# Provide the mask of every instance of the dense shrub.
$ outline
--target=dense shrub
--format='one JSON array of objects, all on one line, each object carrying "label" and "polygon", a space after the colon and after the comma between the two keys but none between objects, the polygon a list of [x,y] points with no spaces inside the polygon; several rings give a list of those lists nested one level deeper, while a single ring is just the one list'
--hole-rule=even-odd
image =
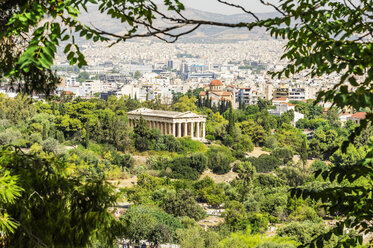
[{"label": "dense shrub", "polygon": [[0,133],[0,145],[16,145],[17,141],[18,140],[22,138],[22,136],[21,132],[17,130],[7,129],[6,130]]},{"label": "dense shrub", "polygon": [[248,221],[251,228],[252,233],[263,233],[267,231],[268,227],[269,221],[268,217],[262,214],[258,213],[254,214],[252,214],[248,216]]},{"label": "dense shrub", "polygon": [[304,185],[309,179],[310,181],[310,176],[309,172],[305,171],[306,170],[301,170],[298,168],[291,167],[287,166],[288,167],[285,167],[276,171],[278,177],[285,181],[289,186],[294,187]]},{"label": "dense shrub", "polygon": [[235,150],[241,150],[245,152],[252,152],[254,148],[254,145],[251,140],[249,136],[247,135],[240,135],[239,137],[238,135],[232,147],[234,151]]},{"label": "dense shrub", "polygon": [[133,158],[130,154],[121,154],[117,152],[112,152],[112,158],[111,160],[112,164],[119,166],[123,168],[132,168],[135,162]]},{"label": "dense shrub", "polygon": [[124,237],[138,242],[141,240],[146,240],[155,244],[166,243],[171,242],[175,242],[177,238],[176,234],[176,230],[182,228],[180,221],[172,216],[160,210],[153,207],[139,205],[141,206],[133,206],[125,212],[125,214],[120,217],[120,221],[122,222],[125,227]]},{"label": "dense shrub", "polygon": [[49,138],[41,142],[41,144],[43,148],[43,150],[48,152],[52,152],[56,154],[62,154],[64,152],[64,148],[61,146],[57,140],[52,138]]},{"label": "dense shrub", "polygon": [[154,146],[154,150],[163,151],[175,152],[179,152],[183,150],[183,148],[180,141],[173,136],[171,135],[166,135],[164,136],[160,136],[156,141]]},{"label": "dense shrub", "polygon": [[219,174],[224,174],[230,171],[231,167],[230,168],[230,163],[234,161],[234,159],[232,155],[232,153],[229,148],[222,146],[211,146],[209,150],[207,152],[208,162],[208,166],[214,173]]},{"label": "dense shrub", "polygon": [[265,141],[265,142],[264,146],[270,149],[274,149],[278,146],[278,142],[276,138],[272,136],[268,136]]},{"label": "dense shrub", "polygon": [[271,154],[273,156],[281,160],[286,164],[287,162],[292,161],[293,155],[292,149],[284,147],[282,148],[275,148]]},{"label": "dense shrub", "polygon": [[39,145],[42,141],[42,135],[39,133],[33,133],[29,136],[29,140],[31,144],[31,145],[35,143],[39,143]]},{"label": "dense shrub", "polygon": [[[191,155],[185,156],[179,156],[172,159],[168,157],[159,157],[156,161],[152,161],[148,160],[148,163],[150,163],[152,168],[154,169],[163,171],[163,174],[168,176],[172,178],[181,179],[197,180],[203,172],[207,167],[207,157],[200,153],[196,153]],[[166,171],[170,168],[171,172]]]},{"label": "dense shrub", "polygon": [[305,205],[299,205],[295,210],[289,217],[290,220],[293,221],[304,221],[308,220],[314,222],[319,222],[323,220],[318,216],[318,215],[315,209],[309,206]]},{"label": "dense shrub", "polygon": [[278,229],[277,234],[282,237],[288,237],[301,243],[302,244],[306,244],[310,242],[313,238],[325,232],[326,231],[326,227],[324,223],[322,222],[318,223],[314,223],[309,221],[304,221],[306,222],[293,222],[287,225],[283,226]]},{"label": "dense shrub", "polygon": [[280,217],[283,215],[287,204],[288,196],[286,191],[284,192],[280,191],[278,192],[273,192],[265,194],[263,198],[261,199],[260,204],[260,208],[262,212],[265,212],[270,214],[276,217]]},{"label": "dense shrub", "polygon": [[206,146],[201,142],[194,140],[190,139],[192,138],[183,137],[178,139],[180,141],[182,148],[183,151],[187,153],[189,153],[202,152],[202,153],[206,151]]},{"label": "dense shrub", "polygon": [[328,167],[326,163],[320,160],[316,160],[312,163],[311,167],[313,171],[323,170],[323,171],[328,169]]},{"label": "dense shrub", "polygon": [[198,205],[191,190],[179,190],[178,192],[172,191],[166,195],[162,202],[160,206],[168,213],[176,217],[180,217],[187,216],[196,220],[200,220],[206,217],[206,213],[202,207]]},{"label": "dense shrub", "polygon": [[271,174],[259,174],[257,178],[257,182],[259,187],[273,188],[277,187],[281,187],[286,184],[285,183],[284,181],[275,175]]},{"label": "dense shrub", "polygon": [[201,202],[205,202],[210,205],[214,207],[218,207],[226,200],[226,196],[225,196],[223,187],[220,187],[222,186],[216,184],[210,177],[205,177],[205,178],[197,182],[193,185],[195,190],[196,190],[198,200]]},{"label": "dense shrub", "polygon": [[269,172],[274,170],[279,167],[283,163],[279,159],[271,155],[263,154],[258,157],[259,158],[251,157],[247,158],[246,160],[251,162],[255,167],[258,173],[259,172]]}]

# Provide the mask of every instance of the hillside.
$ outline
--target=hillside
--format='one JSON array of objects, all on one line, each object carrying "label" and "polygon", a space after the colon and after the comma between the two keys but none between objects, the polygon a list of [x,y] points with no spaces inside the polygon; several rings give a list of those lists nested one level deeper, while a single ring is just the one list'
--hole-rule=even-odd
[{"label": "hillside", "polygon": [[[210,26],[204,26],[180,39],[183,42],[205,42],[209,43],[216,42],[227,42],[243,40],[256,40],[271,39],[264,29],[256,29],[249,31],[243,28],[239,28],[235,29],[229,28]],[[126,27],[118,21],[111,18],[111,17],[101,13],[93,6],[89,6],[88,12],[82,11],[83,12],[79,19],[84,23],[89,23],[98,28],[113,33],[124,33]],[[242,22],[248,22],[253,21],[252,17],[246,14],[223,15],[194,9],[187,7],[187,10],[183,14],[186,18],[222,22],[231,23]],[[267,18],[275,16],[277,13],[260,13],[256,14],[261,18]],[[156,25],[162,27],[170,25],[161,20],[156,20]]]}]

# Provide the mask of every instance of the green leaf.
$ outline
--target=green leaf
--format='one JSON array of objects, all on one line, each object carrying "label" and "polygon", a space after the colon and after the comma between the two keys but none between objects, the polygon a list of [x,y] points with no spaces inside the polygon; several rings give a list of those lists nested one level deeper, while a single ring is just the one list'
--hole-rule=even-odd
[{"label": "green leaf", "polygon": [[64,52],[65,54],[69,52],[72,45],[73,44],[67,44],[64,50]]}]

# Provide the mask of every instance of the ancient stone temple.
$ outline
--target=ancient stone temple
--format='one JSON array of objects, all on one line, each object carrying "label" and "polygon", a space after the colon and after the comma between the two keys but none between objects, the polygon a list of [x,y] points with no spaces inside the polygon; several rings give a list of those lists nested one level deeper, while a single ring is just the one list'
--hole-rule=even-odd
[{"label": "ancient stone temple", "polygon": [[198,115],[192,112],[181,112],[169,111],[153,110],[145,108],[141,108],[127,113],[129,121],[129,125],[134,128],[136,121],[142,116],[148,123],[149,128],[156,128],[160,129],[163,135],[172,135],[175,137],[185,137],[189,136],[193,139],[200,140],[205,140],[205,128],[206,116],[202,115]]}]

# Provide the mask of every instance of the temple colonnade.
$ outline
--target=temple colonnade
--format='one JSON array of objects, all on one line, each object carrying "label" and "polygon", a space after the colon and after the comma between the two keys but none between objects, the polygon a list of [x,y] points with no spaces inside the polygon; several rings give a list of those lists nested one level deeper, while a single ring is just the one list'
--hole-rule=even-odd
[{"label": "temple colonnade", "polygon": [[163,135],[172,135],[175,137],[190,137],[193,139],[201,140],[205,140],[205,129],[206,117],[202,115],[198,115],[192,112],[181,112],[169,111],[153,110],[142,108],[127,113],[130,127],[135,127],[136,123],[140,118],[144,118],[148,122],[148,127],[152,129],[155,128],[159,129]]}]

